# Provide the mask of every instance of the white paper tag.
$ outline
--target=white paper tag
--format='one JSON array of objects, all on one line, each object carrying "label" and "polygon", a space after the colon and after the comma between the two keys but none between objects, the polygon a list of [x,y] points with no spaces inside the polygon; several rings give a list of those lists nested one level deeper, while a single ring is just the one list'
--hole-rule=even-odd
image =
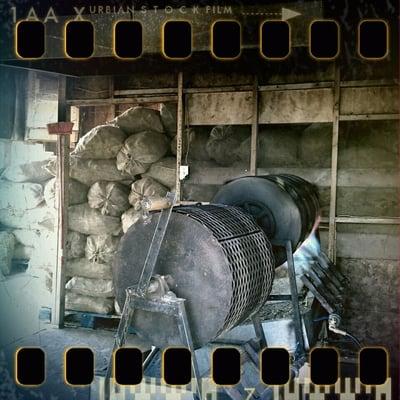
[{"label": "white paper tag", "polygon": [[189,166],[187,165],[182,165],[181,164],[180,169],[179,179],[182,180],[187,176],[189,175]]}]

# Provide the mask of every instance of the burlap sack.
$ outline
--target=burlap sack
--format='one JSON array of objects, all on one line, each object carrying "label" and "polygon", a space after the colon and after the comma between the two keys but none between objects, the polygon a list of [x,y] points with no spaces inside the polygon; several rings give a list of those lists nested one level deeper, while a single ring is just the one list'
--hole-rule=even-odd
[{"label": "burlap sack", "polygon": [[[90,186],[99,180],[114,181],[122,181],[128,179],[132,180],[130,176],[118,170],[114,159],[99,160],[85,159],[81,159],[77,157],[70,157],[70,177],[88,186]],[[46,165],[46,169],[54,176],[56,176],[56,161],[51,161]]]},{"label": "burlap sack", "polygon": [[165,131],[170,137],[174,137],[176,135],[177,127],[177,104],[172,102],[167,102],[169,103],[161,104],[160,111],[160,115],[162,123],[164,127]]},{"label": "burlap sack", "polygon": [[91,208],[98,209],[102,215],[108,215],[118,217],[130,207],[128,199],[129,193],[129,188],[120,183],[114,182],[99,181],[92,185],[88,193],[88,203]]},{"label": "burlap sack", "polygon": [[46,229],[49,230],[54,230],[55,219],[56,217],[55,210],[43,205],[41,205],[33,209],[27,210],[4,209],[0,209],[0,224],[9,227],[17,229],[40,230]]},{"label": "burlap sack", "polygon": [[66,283],[65,288],[71,292],[82,295],[104,298],[109,298],[114,296],[114,288],[112,280],[104,279],[96,279],[80,277],[74,277]]},{"label": "burlap sack", "polygon": [[129,196],[129,202],[135,210],[141,210],[141,204],[140,204],[144,197],[163,197],[167,194],[168,190],[167,188],[156,181],[152,178],[148,177],[145,177],[139,180],[138,180],[132,184],[131,188],[131,192]]},{"label": "burlap sack", "polygon": [[11,273],[12,265],[12,261],[14,254],[15,242],[15,238],[13,234],[9,232],[0,231],[0,268],[1,272],[5,277]]},{"label": "burlap sack", "polygon": [[9,181],[18,182],[25,182],[40,183],[45,181],[51,178],[52,176],[45,168],[45,167],[51,159],[45,159],[47,160],[29,162],[16,165],[12,165],[6,168],[1,175],[1,178]]},{"label": "burlap sack", "polygon": [[141,219],[142,215],[141,211],[138,211],[133,208],[130,208],[130,209],[123,214],[122,214],[121,218],[122,226],[123,233],[126,233],[130,227]]},{"label": "burlap sack", "polygon": [[71,310],[85,312],[89,312],[101,314],[109,314],[113,312],[113,308],[114,300],[111,298],[101,298],[81,295],[68,291],[67,290],[65,300],[65,306],[67,310]]},{"label": "burlap sack", "polygon": [[163,134],[151,131],[143,131],[129,137],[125,142],[124,145],[117,156],[117,169],[133,176],[140,174],[146,171],[151,164],[159,160],[168,152],[169,146],[169,139]]},{"label": "burlap sack", "polygon": [[172,157],[166,157],[155,163],[151,165],[150,169],[142,176],[144,177],[148,176],[152,178],[166,187],[171,190],[176,186],[176,159]]},{"label": "burlap sack", "polygon": [[[183,132],[182,143],[182,164],[186,164],[186,160],[193,161],[209,161],[210,159],[206,149],[206,145],[209,137],[209,132],[202,127],[196,127],[196,130],[192,128],[187,129]],[[176,150],[177,143],[176,135],[171,142],[171,150],[172,154],[177,155],[177,148]]]},{"label": "burlap sack", "polygon": [[66,241],[65,246],[66,244],[66,259],[73,259],[77,258],[84,257],[85,253],[86,242],[87,238],[86,235],[76,232],[70,230],[67,234]]},{"label": "burlap sack", "polygon": [[69,207],[68,214],[68,225],[69,229],[86,235],[95,234],[105,234],[118,235],[121,231],[121,223],[120,218],[116,217],[103,215],[97,210],[92,208],[86,203],[84,204],[76,205]]},{"label": "burlap sack", "polygon": [[107,235],[91,235],[88,236],[85,248],[85,255],[88,260],[96,263],[111,264],[113,260],[119,244],[120,238],[115,236]]},{"label": "burlap sack", "polygon": [[95,127],[90,131],[81,137],[71,155],[81,158],[88,159],[110,159],[115,158],[122,146],[126,138],[126,134],[122,130],[115,126],[109,125],[101,125]]},{"label": "burlap sack", "polygon": [[66,261],[66,276],[70,277],[77,276],[89,278],[104,279],[112,279],[112,269],[110,265],[106,264],[102,264],[90,261],[86,258],[78,258]]},{"label": "burlap sack", "polygon": [[239,160],[239,158],[236,154],[237,150],[241,144],[241,140],[238,136],[234,134],[234,131],[231,126],[216,126],[211,130],[209,138],[207,142],[206,147],[209,157],[214,160],[219,164],[224,166],[228,166]]},{"label": "burlap sack", "polygon": [[7,181],[0,181],[0,208],[3,209],[9,208],[19,210],[23,210],[32,209],[36,207],[43,202],[44,198],[43,193],[43,188],[41,184],[35,183],[18,183]]},{"label": "burlap sack", "polygon": [[[68,191],[69,205],[73,205],[85,203],[87,200],[88,187],[80,182],[76,180],[70,178],[68,182]],[[45,186],[44,191],[44,198],[48,207],[58,208],[58,200],[56,182],[56,178],[52,178]]]},{"label": "burlap sack", "polygon": [[38,247],[41,245],[46,246],[51,248],[55,248],[56,246],[57,237],[55,232],[46,230],[38,230],[20,229],[16,229],[12,231],[18,243],[24,246],[31,247]]},{"label": "burlap sack", "polygon": [[129,109],[110,122],[115,125],[121,129],[126,133],[130,135],[136,133],[147,130],[150,130],[161,133],[164,131],[159,112],[155,110],[143,107],[134,107]]}]

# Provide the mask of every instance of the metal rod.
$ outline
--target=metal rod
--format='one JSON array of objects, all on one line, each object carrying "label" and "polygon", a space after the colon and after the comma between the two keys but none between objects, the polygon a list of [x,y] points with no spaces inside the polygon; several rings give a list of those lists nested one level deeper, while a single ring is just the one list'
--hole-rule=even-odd
[{"label": "metal rod", "polygon": [[146,296],[148,288],[158,257],[165,234],[167,229],[169,220],[172,212],[173,205],[175,201],[175,193],[168,193],[167,196],[170,201],[171,206],[169,208],[163,209],[159,215],[155,231],[152,238],[150,245],[141,274],[138,285],[137,290],[138,295],[144,297]]},{"label": "metal rod", "polygon": [[262,324],[260,318],[256,315],[254,315],[251,319],[253,320],[252,321],[257,338],[259,339],[261,348],[263,348],[267,347],[267,342],[264,330],[263,329]]},{"label": "metal rod", "polygon": [[192,372],[195,379],[196,385],[196,391],[198,398],[198,400],[202,400],[202,395],[201,378],[199,372],[197,361],[190,328],[187,316],[185,305],[185,301],[182,299],[178,305],[179,313],[178,322],[178,326],[181,337],[183,341],[187,346],[191,352],[192,356],[191,358]]},{"label": "metal rod", "polygon": [[104,400],[110,400],[111,383],[113,367],[114,360],[114,356],[117,349],[125,345],[128,333],[129,327],[130,327],[134,311],[134,304],[133,302],[131,288],[126,289],[126,297],[123,310],[118,327],[114,342],[112,351],[109,360],[104,380]]},{"label": "metal rod", "polygon": [[328,250],[329,258],[335,262],[336,258],[336,213],[337,191],[338,160],[339,123],[340,101],[340,67],[337,63],[335,66],[335,81],[334,94],[333,117],[332,135],[331,166],[331,183],[330,198],[329,219]]},{"label": "metal rod", "polygon": [[183,99],[183,73],[179,71],[178,76],[178,92],[177,115],[177,125],[176,148],[176,183],[175,190],[176,196],[175,198],[177,203],[179,204],[181,199],[181,188],[180,171],[182,160],[182,148],[183,126]]},{"label": "metal rod", "polygon": [[292,301],[293,311],[293,318],[295,330],[296,338],[299,348],[299,354],[305,354],[305,346],[303,333],[302,326],[302,319],[298,299],[298,295],[294,262],[293,256],[292,245],[290,241],[287,241],[285,246],[286,250],[288,270]]}]

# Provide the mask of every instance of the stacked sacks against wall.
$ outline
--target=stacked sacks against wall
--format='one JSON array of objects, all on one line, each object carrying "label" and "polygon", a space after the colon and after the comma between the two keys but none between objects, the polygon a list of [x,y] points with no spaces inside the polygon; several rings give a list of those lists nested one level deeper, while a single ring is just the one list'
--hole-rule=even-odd
[{"label": "stacked sacks against wall", "polygon": [[[141,217],[142,212],[140,203],[144,196],[164,196],[175,184],[175,169],[176,159],[168,156],[171,139],[165,134],[159,111],[140,107],[136,107],[128,110],[109,123],[94,128],[80,139],[70,157],[69,201],[66,274],[66,308],[71,310],[100,313],[112,313],[114,309],[114,290],[112,280],[112,264],[122,233]],[[53,179],[46,191],[46,201],[53,206],[57,207],[54,195],[56,189]],[[149,176],[143,176],[151,171],[153,165],[163,181],[172,184],[167,187]],[[56,176],[56,162],[52,161],[46,166],[52,175]],[[162,174],[163,165],[167,161],[166,173]]]},{"label": "stacked sacks against wall", "polygon": [[44,167],[50,161],[48,160],[36,161],[15,165],[10,165],[3,171],[0,181],[0,222],[2,231],[0,237],[0,260],[2,275],[8,275],[14,272],[21,272],[21,265],[27,266],[26,272],[38,279],[42,290],[36,293],[36,300],[45,306],[51,305],[51,280],[57,257],[56,251],[57,243],[55,230],[56,214],[53,206],[49,206],[46,202],[45,190],[52,176]]},{"label": "stacked sacks against wall", "polygon": [[[103,257],[104,254],[112,255],[115,251],[118,243],[121,230],[120,216],[129,206],[128,199],[129,189],[126,185],[131,183],[132,179],[126,174],[120,172],[116,167],[116,157],[127,137],[125,133],[117,127],[112,125],[102,125],[94,128],[80,139],[75,149],[70,156],[70,172],[69,187],[68,232],[66,240],[66,296],[65,301],[66,309],[107,314],[113,311],[114,295],[113,290],[110,257]],[[56,207],[56,183],[52,180],[46,193],[46,201]],[[47,170],[56,175],[56,164],[53,160],[47,166]]]},{"label": "stacked sacks against wall", "polygon": [[[161,106],[161,111],[139,107],[129,109],[109,123],[94,128],[80,139],[70,158],[69,209],[69,231],[67,241],[78,251],[67,250],[66,274],[68,278],[66,285],[66,309],[90,312],[109,313],[113,312],[113,291],[111,267],[121,234],[125,233],[129,227],[140,219],[142,214],[141,203],[144,197],[164,197],[168,190],[173,190],[176,183],[176,111],[173,104]],[[229,128],[217,127],[215,135],[197,134],[191,129],[184,131],[183,156],[189,154],[191,159],[213,159],[223,164],[227,163],[225,159],[232,161],[232,151],[225,152],[223,147],[232,142],[232,147],[238,147],[237,139]],[[55,207],[55,181],[51,180],[46,191],[46,201]],[[55,176],[56,164],[53,160],[46,168]]]},{"label": "stacked sacks against wall", "polygon": [[[54,210],[45,204],[44,187],[52,176],[43,168],[50,160],[43,160],[8,166],[2,173],[0,179],[0,265],[1,275],[6,276],[13,273],[13,266],[29,263],[28,272],[39,271],[43,265],[43,249],[49,250],[46,254],[50,258],[53,254],[50,250],[56,247],[54,230],[55,222],[55,215]],[[53,265],[56,260],[52,260]]]}]

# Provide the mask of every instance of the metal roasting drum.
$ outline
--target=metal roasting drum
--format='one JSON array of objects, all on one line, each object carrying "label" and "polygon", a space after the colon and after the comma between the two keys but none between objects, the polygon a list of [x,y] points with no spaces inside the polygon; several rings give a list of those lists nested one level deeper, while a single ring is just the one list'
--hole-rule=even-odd
[{"label": "metal roasting drum", "polygon": [[[242,208],[247,213],[252,215],[271,241],[283,241],[290,240],[294,252],[308,236],[316,225],[320,212],[318,195],[315,186],[300,177],[287,174],[285,174],[252,177],[243,177],[235,179],[222,186],[211,202],[230,205]],[[286,261],[285,248],[273,246],[276,263],[277,267]]]},{"label": "metal roasting drum", "polygon": [[[235,207],[222,205],[199,205],[174,208],[158,258],[154,273],[162,275],[171,275],[174,282],[170,289],[179,297],[184,298],[195,347],[199,347],[208,342],[224,331],[231,329],[258,311],[267,299],[271,289],[274,276],[274,258],[269,240],[250,215]],[[113,270],[117,302],[122,309],[125,299],[125,289],[138,283],[149,245],[157,223],[157,212],[148,223],[141,221],[133,225],[122,238],[116,257]],[[133,320],[133,326],[138,333],[160,347],[179,344],[179,336],[175,321],[170,317],[162,314],[135,310]]]},{"label": "metal roasting drum", "polygon": [[[243,177],[229,182],[222,187],[212,201],[217,204],[174,207],[153,274],[171,275],[170,289],[179,297],[184,298],[195,347],[200,347],[224,332],[236,326],[258,312],[266,301],[271,291],[275,267],[286,260],[285,251],[277,247],[273,248],[268,240],[291,240],[293,249],[297,248],[311,231],[317,219],[319,210],[317,194],[313,186],[299,177],[287,175],[271,175],[263,177]],[[122,310],[126,294],[125,289],[138,283],[152,237],[158,220],[159,212],[154,212],[149,221],[142,220],[131,226],[122,239],[113,266],[114,283],[117,301]],[[160,347],[180,344],[178,328],[173,318],[163,314],[134,310],[133,325],[138,334]]]}]

